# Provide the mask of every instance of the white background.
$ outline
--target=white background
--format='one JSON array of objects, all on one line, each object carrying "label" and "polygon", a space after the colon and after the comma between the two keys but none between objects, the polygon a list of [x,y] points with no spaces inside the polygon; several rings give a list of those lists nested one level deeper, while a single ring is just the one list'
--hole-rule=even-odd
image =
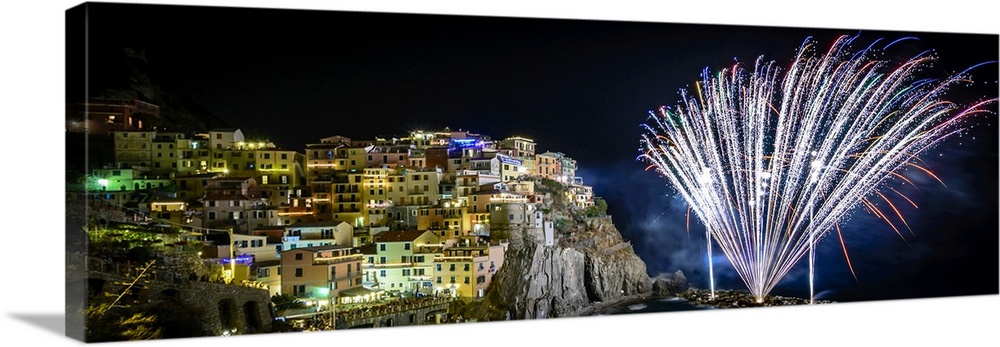
[{"label": "white background", "polygon": [[[1000,313],[1000,295],[844,304],[801,307],[651,314],[538,321],[266,335],[261,336],[152,341],[134,345],[151,346],[181,343],[192,346],[304,343],[368,346],[405,345],[465,346],[555,343],[561,345],[616,345],[620,344],[710,346],[719,345],[918,345],[959,346],[996,344]],[[64,153],[64,46],[65,10],[80,2],[15,0],[4,1],[0,13],[0,86],[0,116],[3,121],[2,172],[3,249],[0,273],[4,277],[0,329],[5,345],[69,345],[78,343],[63,336],[64,305],[63,224],[62,210]],[[973,1],[949,1],[919,5],[912,1],[905,5],[878,4],[874,1],[835,1],[791,6],[770,1],[691,1],[683,6],[659,1],[609,1],[602,4],[575,5],[568,1],[495,1],[488,5],[477,1],[360,1],[338,2],[286,0],[248,1],[130,1],[134,2],[277,8],[290,8],[562,18],[574,18],[674,22],[990,33],[999,34],[997,11]],[[948,281],[947,272],[929,281]]]}]

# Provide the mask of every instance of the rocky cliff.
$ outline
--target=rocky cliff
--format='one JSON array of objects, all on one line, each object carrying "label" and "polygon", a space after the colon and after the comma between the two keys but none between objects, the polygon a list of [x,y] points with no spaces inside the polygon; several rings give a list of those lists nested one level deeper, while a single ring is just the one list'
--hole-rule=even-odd
[{"label": "rocky cliff", "polygon": [[596,305],[648,294],[652,291],[652,281],[646,273],[645,263],[635,254],[630,244],[623,239],[608,215],[598,214],[594,217],[588,217],[588,211],[568,204],[558,186],[546,195],[543,207],[546,220],[555,222],[554,245],[545,247],[543,235],[536,230],[521,227],[505,228],[491,227],[491,235],[510,239],[503,266],[496,275],[484,299],[469,305],[463,314],[483,320],[551,318],[583,315]]}]

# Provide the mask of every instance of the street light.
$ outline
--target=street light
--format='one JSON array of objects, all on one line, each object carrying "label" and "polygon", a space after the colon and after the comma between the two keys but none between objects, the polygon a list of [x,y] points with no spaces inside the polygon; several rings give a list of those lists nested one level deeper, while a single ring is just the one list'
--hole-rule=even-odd
[{"label": "street light", "polygon": [[230,268],[226,276],[230,284],[234,281],[235,273],[235,256],[233,232],[233,228],[228,228],[227,230],[229,238],[229,262]]}]

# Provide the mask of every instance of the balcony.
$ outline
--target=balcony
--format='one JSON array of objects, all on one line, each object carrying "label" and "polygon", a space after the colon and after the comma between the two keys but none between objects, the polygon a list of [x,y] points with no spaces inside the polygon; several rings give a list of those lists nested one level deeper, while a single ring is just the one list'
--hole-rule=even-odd
[{"label": "balcony", "polygon": [[473,261],[477,257],[471,256],[434,256],[434,262],[469,262]]},{"label": "balcony", "polygon": [[352,254],[352,255],[329,257],[318,257],[313,259],[313,265],[331,265],[344,263],[351,262],[358,262],[362,261],[363,255],[359,254]]},{"label": "balcony", "polygon": [[346,274],[348,275],[339,276],[335,277],[330,280],[332,282],[337,282],[345,280],[352,280],[358,278],[363,277],[364,273],[362,272],[354,272],[350,273]]},{"label": "balcony", "polygon": [[372,264],[367,264],[370,265],[374,265],[367,268],[376,268],[381,269],[392,268],[396,268],[413,267],[415,263],[411,262],[394,262],[394,263]]}]

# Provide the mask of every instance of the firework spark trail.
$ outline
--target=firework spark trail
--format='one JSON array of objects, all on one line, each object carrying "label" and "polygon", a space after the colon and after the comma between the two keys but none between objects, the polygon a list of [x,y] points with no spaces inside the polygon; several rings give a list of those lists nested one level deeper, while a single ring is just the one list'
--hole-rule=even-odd
[{"label": "firework spark trail", "polygon": [[[915,75],[936,60],[932,52],[923,52],[893,68],[889,62],[875,58],[881,51],[874,42],[868,48],[851,54],[848,47],[857,37],[841,36],[822,54],[815,54],[817,48],[810,38],[802,45],[787,72],[758,57],[751,71],[739,64],[713,74],[706,69],[695,88],[696,98],[681,90],[681,103],[673,108],[663,107],[650,114],[650,123],[643,126],[639,160],[649,163],[686,201],[758,301],[764,297],[813,246],[846,219],[873,194],[881,195],[908,228],[900,212],[880,191],[893,176],[909,183],[898,171],[910,165],[941,181],[926,168],[910,162],[946,138],[964,131],[959,122],[981,112],[997,101],[995,97],[962,109],[957,104],[940,99],[950,87],[968,81],[967,70],[942,80],[920,79]],[[893,225],[873,204],[867,207]]]}]

